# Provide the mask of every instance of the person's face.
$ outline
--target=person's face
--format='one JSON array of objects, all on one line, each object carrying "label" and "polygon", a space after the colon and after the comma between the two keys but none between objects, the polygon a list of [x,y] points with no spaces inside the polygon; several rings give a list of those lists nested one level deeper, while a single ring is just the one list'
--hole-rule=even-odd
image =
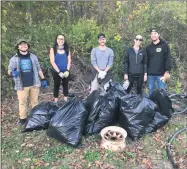
[{"label": "person's face", "polygon": [[24,52],[28,51],[28,44],[25,42],[21,42],[18,46],[18,50],[19,50],[23,52]]},{"label": "person's face", "polygon": [[57,42],[58,46],[62,46],[64,43],[65,42],[64,37],[63,35],[59,35],[57,38]]},{"label": "person's face", "polygon": [[152,41],[157,41],[158,40],[160,35],[156,32],[151,32],[151,37]]},{"label": "person's face", "polygon": [[104,46],[106,42],[106,39],[103,37],[102,37],[98,39],[98,42],[100,46]]},{"label": "person's face", "polygon": [[134,38],[134,43],[136,46],[140,46],[142,43],[142,38],[136,38],[135,40]]}]

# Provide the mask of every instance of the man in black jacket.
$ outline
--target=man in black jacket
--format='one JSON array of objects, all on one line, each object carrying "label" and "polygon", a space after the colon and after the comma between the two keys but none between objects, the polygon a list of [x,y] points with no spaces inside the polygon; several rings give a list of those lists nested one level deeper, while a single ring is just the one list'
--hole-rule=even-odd
[{"label": "man in black jacket", "polygon": [[155,82],[157,83],[157,87],[160,89],[165,89],[166,87],[166,83],[165,85],[166,80],[170,77],[169,72],[171,69],[171,61],[170,50],[168,45],[167,42],[160,38],[160,35],[156,29],[152,29],[150,30],[151,34],[152,43],[149,44],[146,49],[148,62],[147,68],[148,74],[148,83],[149,95],[152,93],[155,88]]}]

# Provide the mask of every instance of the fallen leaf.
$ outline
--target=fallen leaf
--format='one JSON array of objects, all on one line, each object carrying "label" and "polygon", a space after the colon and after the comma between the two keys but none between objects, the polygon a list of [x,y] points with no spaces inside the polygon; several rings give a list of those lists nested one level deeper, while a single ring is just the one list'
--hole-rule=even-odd
[{"label": "fallen leaf", "polygon": [[153,139],[158,142],[161,142],[161,139],[157,138],[158,137],[153,136]]},{"label": "fallen leaf", "polygon": [[142,161],[143,162],[141,163],[146,165],[146,169],[150,169],[152,164],[153,163],[148,160],[144,158]]},{"label": "fallen leaf", "polygon": [[26,161],[31,161],[31,159],[29,158],[24,158],[23,161],[28,162]]},{"label": "fallen leaf", "polygon": [[55,166],[50,169],[58,169],[58,166]]},{"label": "fallen leaf", "polygon": [[138,145],[137,149],[142,150],[144,148],[139,146]]},{"label": "fallen leaf", "polygon": [[22,146],[20,147],[24,147],[26,144],[26,143],[24,143],[20,145]]},{"label": "fallen leaf", "polygon": [[20,160],[18,160],[18,164],[21,164],[23,162]]}]

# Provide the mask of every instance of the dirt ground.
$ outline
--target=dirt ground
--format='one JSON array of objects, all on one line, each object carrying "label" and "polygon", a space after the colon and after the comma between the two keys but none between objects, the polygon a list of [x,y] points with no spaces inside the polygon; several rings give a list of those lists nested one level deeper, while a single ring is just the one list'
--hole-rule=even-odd
[{"label": "dirt ground", "polygon": [[[129,137],[126,141],[126,149],[122,152],[118,153],[106,150],[100,148],[101,138],[99,134],[82,137],[82,142],[77,148],[73,148],[65,144],[48,137],[45,131],[36,131],[28,133],[21,133],[21,128],[18,124],[18,102],[16,97],[2,100],[1,119],[1,126],[2,130],[1,137],[1,151],[2,155],[1,160],[1,169],[173,169],[168,159],[166,151],[167,140],[178,130],[184,128],[187,124],[187,118],[186,114],[174,115],[166,125],[155,132],[147,135],[136,141],[132,141]],[[79,62],[74,67],[74,71],[78,74],[73,75],[73,79],[70,83],[70,92],[74,92],[75,94],[79,94],[79,96],[84,97],[89,94],[88,87],[89,87],[88,82],[83,79],[87,76],[83,73],[86,67]],[[174,140],[172,148],[174,157],[180,169],[184,169],[187,163],[187,136],[185,132],[183,132]],[[47,89],[42,89],[39,99],[41,101],[53,101],[52,92],[52,88]],[[83,70],[79,72],[78,67],[82,67]]]}]

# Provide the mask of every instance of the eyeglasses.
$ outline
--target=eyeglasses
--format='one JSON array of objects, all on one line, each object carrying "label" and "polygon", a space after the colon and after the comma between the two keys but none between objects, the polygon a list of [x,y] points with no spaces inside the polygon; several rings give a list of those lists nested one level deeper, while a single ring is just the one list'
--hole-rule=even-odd
[{"label": "eyeglasses", "polygon": [[139,41],[143,41],[143,39],[140,39],[136,38],[137,42],[139,39]]}]

